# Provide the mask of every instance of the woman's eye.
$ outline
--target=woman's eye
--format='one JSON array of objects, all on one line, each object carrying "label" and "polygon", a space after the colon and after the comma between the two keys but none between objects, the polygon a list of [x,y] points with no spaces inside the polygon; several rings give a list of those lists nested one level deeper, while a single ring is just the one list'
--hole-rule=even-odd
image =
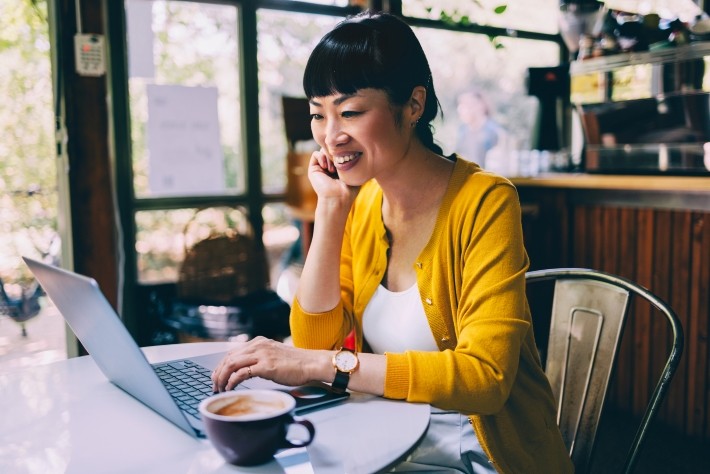
[{"label": "woman's eye", "polygon": [[322,119],[323,118],[322,115],[318,114],[310,114],[310,117],[312,121],[317,121]]},{"label": "woman's eye", "polygon": [[361,114],[361,112],[353,111],[343,111],[341,115],[345,118],[351,118]]}]

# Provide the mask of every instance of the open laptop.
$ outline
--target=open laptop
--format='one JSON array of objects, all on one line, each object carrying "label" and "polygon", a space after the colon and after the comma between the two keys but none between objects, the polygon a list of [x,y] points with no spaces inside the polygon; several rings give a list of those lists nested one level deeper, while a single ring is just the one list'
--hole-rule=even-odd
[{"label": "open laptop", "polygon": [[[111,382],[183,430],[194,437],[206,437],[195,404],[211,394],[210,374],[225,354],[218,353],[155,364],[150,364],[102,293],[95,280],[27,257],[22,258],[100,369]],[[264,379],[254,378],[244,382],[235,389],[275,388],[290,392],[297,400],[295,413],[300,414],[341,401],[348,397],[348,393],[336,393],[325,383],[314,383],[296,387],[287,387]]]}]

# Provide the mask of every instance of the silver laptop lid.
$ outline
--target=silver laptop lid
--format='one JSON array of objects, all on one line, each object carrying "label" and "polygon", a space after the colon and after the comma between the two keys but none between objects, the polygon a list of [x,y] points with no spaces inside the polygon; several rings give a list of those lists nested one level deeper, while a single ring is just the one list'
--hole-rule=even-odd
[{"label": "silver laptop lid", "polygon": [[193,436],[201,436],[200,430],[192,427],[167,391],[140,349],[133,339],[112,307],[106,299],[94,279],[40,262],[27,257],[22,258],[65,319],[72,330],[105,375],[110,381],[188,433]]}]

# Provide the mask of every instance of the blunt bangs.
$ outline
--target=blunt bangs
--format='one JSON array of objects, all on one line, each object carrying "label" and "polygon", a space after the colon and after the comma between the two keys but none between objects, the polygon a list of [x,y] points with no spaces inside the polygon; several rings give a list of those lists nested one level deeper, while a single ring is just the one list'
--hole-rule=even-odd
[{"label": "blunt bangs", "polygon": [[368,31],[359,24],[355,23],[344,24],[326,36],[317,46],[312,53],[305,70],[303,82],[304,90],[308,98],[329,96],[336,93],[345,94],[351,94],[360,89],[367,88],[383,89],[386,85],[384,69],[377,56],[376,47],[368,36]]},{"label": "blunt bangs", "polygon": [[303,82],[304,92],[308,98],[329,96],[336,93],[343,94],[352,94],[361,89],[370,88],[384,90],[395,104],[403,104],[410,96],[412,90],[418,83],[425,84],[406,64],[411,64],[410,58],[411,52],[397,36],[391,34],[371,19],[350,22],[346,20],[324,37],[313,51],[306,66]]}]

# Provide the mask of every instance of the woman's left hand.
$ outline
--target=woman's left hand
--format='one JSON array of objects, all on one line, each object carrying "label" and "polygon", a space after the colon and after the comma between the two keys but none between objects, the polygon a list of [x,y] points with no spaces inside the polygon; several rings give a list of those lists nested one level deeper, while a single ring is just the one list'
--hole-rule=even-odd
[{"label": "woman's left hand", "polygon": [[283,385],[294,386],[301,385],[317,379],[318,367],[328,364],[328,354],[324,351],[301,349],[259,336],[247,342],[241,343],[227,354],[217,366],[212,374],[213,388],[214,392],[221,392],[231,390],[240,383],[252,377],[262,377]]}]

